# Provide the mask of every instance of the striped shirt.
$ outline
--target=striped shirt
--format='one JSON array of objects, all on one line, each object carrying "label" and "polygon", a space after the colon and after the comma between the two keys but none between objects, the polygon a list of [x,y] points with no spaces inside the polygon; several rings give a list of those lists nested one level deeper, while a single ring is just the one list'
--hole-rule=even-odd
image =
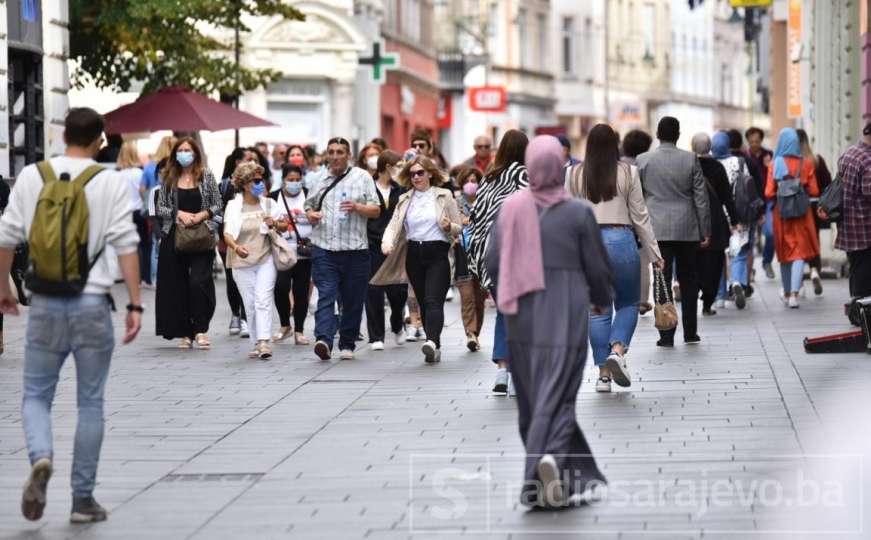
[{"label": "striped shirt", "polygon": [[529,186],[526,167],[518,163],[513,163],[497,177],[486,179],[478,190],[476,200],[471,211],[469,230],[470,228],[468,249],[470,270],[478,277],[483,288],[488,289],[492,287],[493,283],[485,267],[485,259],[489,242],[490,232],[505,199],[516,192]]},{"label": "striped shirt", "polygon": [[[367,227],[367,218],[355,212],[348,213],[343,221],[340,206],[344,194],[344,199],[366,205],[378,205],[379,201],[374,182],[368,172],[356,167],[351,167],[345,177],[325,195],[320,211],[323,216],[319,224],[314,227],[311,237],[312,244],[322,249],[330,251],[368,250]],[[317,180],[304,204],[306,210],[315,210],[323,192],[334,182],[337,176],[330,174]]]}]

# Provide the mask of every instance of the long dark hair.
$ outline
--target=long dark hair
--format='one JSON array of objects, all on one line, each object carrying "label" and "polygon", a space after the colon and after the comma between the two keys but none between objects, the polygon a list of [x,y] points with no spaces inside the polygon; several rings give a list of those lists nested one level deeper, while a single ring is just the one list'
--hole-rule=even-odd
[{"label": "long dark hair", "polygon": [[224,179],[231,178],[238,162],[244,160],[247,149],[242,147],[237,147],[226,157],[221,177],[222,181]]},{"label": "long dark hair", "polygon": [[525,164],[525,152],[529,142],[527,135],[521,131],[514,129],[510,129],[503,136],[493,162],[485,178],[485,182],[497,178],[514,163]]},{"label": "long dark hair", "polygon": [[[258,163],[263,169],[265,171],[270,171],[270,166],[267,158],[256,149],[256,147],[248,147],[246,150],[254,152]],[[266,187],[266,192],[271,191],[272,183],[272,178],[271,174],[264,174],[263,181]]]},{"label": "long dark hair", "polygon": [[586,155],[582,170],[583,186],[583,196],[592,203],[606,202],[614,198],[617,194],[617,174],[620,155],[619,148],[619,136],[608,124],[597,124],[589,133],[586,146]]},{"label": "long dark hair", "polygon": [[163,182],[168,186],[174,188],[176,187],[182,172],[182,168],[175,156],[180,146],[186,143],[191,146],[194,156],[194,161],[191,166],[192,176],[197,184],[202,181],[202,178],[205,168],[204,158],[200,147],[196,140],[190,137],[183,137],[178,139],[172,149],[162,176]]}]

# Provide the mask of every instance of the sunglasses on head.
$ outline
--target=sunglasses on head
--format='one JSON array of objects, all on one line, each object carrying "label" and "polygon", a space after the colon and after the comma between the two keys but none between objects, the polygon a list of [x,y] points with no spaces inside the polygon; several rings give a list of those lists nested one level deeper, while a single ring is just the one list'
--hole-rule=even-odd
[{"label": "sunglasses on head", "polygon": [[331,138],[328,142],[327,145],[339,144],[344,146],[349,149],[350,149],[350,144],[345,138],[339,137],[333,137],[335,138]]},{"label": "sunglasses on head", "polygon": [[426,174],[426,170],[422,169],[414,171],[410,171],[410,176],[413,178],[417,178],[422,177]]}]

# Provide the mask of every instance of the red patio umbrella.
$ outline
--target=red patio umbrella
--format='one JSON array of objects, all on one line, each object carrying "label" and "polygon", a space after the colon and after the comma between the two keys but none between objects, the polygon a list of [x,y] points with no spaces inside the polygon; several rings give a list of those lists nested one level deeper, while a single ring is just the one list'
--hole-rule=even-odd
[{"label": "red patio umbrella", "polygon": [[141,97],[136,101],[105,114],[106,133],[113,134],[152,132],[162,130],[185,131],[216,131],[249,127],[259,127],[274,126],[275,124],[239,110],[179,86],[165,88],[155,93]]}]

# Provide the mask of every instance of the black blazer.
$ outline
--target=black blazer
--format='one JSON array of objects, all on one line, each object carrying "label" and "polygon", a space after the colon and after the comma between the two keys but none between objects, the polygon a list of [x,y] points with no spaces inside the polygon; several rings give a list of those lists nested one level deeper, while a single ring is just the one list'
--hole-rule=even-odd
[{"label": "black blazer", "polygon": [[376,192],[379,202],[379,206],[381,210],[379,217],[375,219],[369,219],[367,223],[367,234],[369,244],[376,246],[380,249],[382,238],[386,229],[392,218],[395,209],[398,203],[399,198],[406,190],[402,188],[399,184],[392,180],[390,181],[391,190],[389,194],[388,201],[385,201],[380,191],[376,188]]}]

